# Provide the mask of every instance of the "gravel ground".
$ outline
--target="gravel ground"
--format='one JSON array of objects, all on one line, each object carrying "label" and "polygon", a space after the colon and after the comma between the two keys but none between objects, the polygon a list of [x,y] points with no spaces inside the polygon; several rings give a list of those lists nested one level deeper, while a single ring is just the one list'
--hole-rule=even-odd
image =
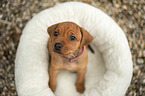
[{"label": "gravel ground", "polygon": [[0,0],[0,96],[17,96],[15,84],[14,79],[14,62],[16,51],[18,45],[19,39],[23,29],[26,24],[31,18],[42,10],[53,6],[59,3],[70,1],[76,1],[88,3],[102,10],[114,19],[121,27],[124,31],[127,37],[132,54],[132,59],[134,63],[134,69],[132,81],[128,90],[126,94],[126,96],[145,96],[145,43],[145,0],[41,0],[41,2],[36,0]]}]

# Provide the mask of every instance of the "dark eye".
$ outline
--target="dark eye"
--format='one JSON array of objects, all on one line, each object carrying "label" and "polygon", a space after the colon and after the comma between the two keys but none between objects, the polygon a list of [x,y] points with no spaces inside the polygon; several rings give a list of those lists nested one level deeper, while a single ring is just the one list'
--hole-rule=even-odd
[{"label": "dark eye", "polygon": [[56,30],[54,33],[54,36],[58,36],[58,32]]},{"label": "dark eye", "polygon": [[72,41],[76,40],[76,37],[74,36],[70,36],[69,40],[70,39]]}]

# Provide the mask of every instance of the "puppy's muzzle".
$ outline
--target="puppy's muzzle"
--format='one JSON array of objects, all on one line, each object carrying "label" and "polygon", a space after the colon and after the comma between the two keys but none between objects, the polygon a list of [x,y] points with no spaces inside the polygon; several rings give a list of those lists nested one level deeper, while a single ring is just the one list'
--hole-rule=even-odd
[{"label": "puppy's muzzle", "polygon": [[62,48],[63,47],[61,43],[57,43],[54,45],[54,49],[58,52],[60,52],[60,51]]}]

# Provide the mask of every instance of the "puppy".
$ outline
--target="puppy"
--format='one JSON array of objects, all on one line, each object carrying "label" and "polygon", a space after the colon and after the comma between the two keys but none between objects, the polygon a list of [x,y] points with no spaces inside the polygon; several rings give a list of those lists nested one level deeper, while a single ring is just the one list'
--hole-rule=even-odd
[{"label": "puppy", "polygon": [[77,75],[76,88],[78,92],[83,93],[85,89],[84,84],[85,77],[87,64],[88,62],[87,45],[88,45],[92,42],[93,38],[86,30],[80,27],[76,24],[72,22],[63,22],[51,26],[47,29],[49,36],[50,36],[48,44],[48,48],[51,58],[51,62],[49,70],[50,81],[49,84],[52,91],[54,92],[56,88],[56,81],[57,75],[60,70],[66,70],[74,72],[77,72]]}]

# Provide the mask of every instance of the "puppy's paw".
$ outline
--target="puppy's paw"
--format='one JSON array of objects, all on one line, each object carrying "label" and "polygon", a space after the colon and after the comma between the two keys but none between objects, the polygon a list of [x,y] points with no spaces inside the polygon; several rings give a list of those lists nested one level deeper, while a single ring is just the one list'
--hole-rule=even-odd
[{"label": "puppy's paw", "polygon": [[55,87],[54,86],[50,86],[51,90],[54,92],[55,91]]},{"label": "puppy's paw", "polygon": [[76,84],[77,91],[81,93],[83,93],[85,90],[84,84]]},{"label": "puppy's paw", "polygon": [[54,92],[56,88],[56,85],[51,83],[49,83],[50,89]]}]

